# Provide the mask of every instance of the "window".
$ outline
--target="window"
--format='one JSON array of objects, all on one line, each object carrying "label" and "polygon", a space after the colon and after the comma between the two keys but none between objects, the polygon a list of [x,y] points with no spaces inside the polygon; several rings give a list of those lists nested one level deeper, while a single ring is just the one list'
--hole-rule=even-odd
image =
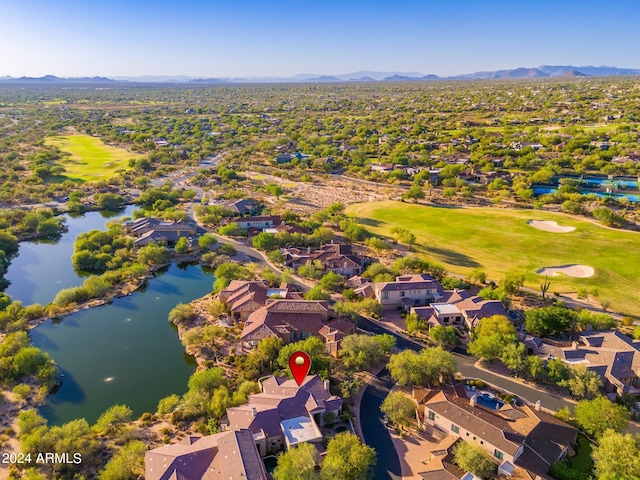
[{"label": "window", "polygon": [[494,456],[499,459],[502,460],[504,459],[504,453],[496,449],[494,451]]},{"label": "window", "polygon": [[403,291],[401,292],[400,293],[400,297],[405,297],[405,292]]},{"label": "window", "polygon": [[459,434],[459,427],[457,425],[453,424],[451,426],[451,431],[457,434]]},{"label": "window", "polygon": [[431,420],[435,420],[435,412],[431,411],[429,411],[428,416],[429,419]]},{"label": "window", "polygon": [[388,292],[382,292],[382,298],[383,300],[387,300],[388,298]]},{"label": "window", "polygon": [[306,332],[301,332],[300,335],[300,339],[303,340],[306,338]]},{"label": "window", "polygon": [[297,332],[293,331],[291,333],[291,341],[295,341],[296,339],[296,333]]}]

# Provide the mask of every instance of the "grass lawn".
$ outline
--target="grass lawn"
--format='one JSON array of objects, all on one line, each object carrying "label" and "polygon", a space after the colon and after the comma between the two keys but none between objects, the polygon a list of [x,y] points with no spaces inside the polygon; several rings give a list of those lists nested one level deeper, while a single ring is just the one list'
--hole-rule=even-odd
[{"label": "grass lawn", "polygon": [[[628,231],[607,229],[571,216],[533,210],[514,210],[491,208],[452,208],[427,206],[391,201],[350,205],[345,212],[376,234],[390,236],[390,231],[395,225],[407,229],[417,236],[416,254],[438,262],[454,273],[469,274],[475,267],[484,270],[490,279],[499,281],[507,271],[520,270],[526,275],[526,286],[537,289],[544,278],[534,272],[543,267],[570,264],[585,264],[595,268],[595,276],[588,278],[574,278],[562,275],[549,277],[551,284],[550,292],[574,292],[579,288],[597,288],[601,298],[611,299],[611,310],[640,316],[640,257],[637,253],[640,245],[640,234]],[[530,219],[555,221],[562,226],[574,226],[576,230],[569,233],[551,233],[536,229],[526,223]]]},{"label": "grass lawn", "polygon": [[577,439],[576,456],[569,458],[570,467],[578,472],[590,474],[592,472],[594,465],[591,456],[592,450],[592,446],[588,439],[583,435],[578,435]]},{"label": "grass lawn", "polygon": [[68,136],[52,137],[46,140],[45,144],[54,146],[72,155],[59,162],[66,170],[65,177],[73,181],[93,181],[107,178],[113,175],[117,170],[129,168],[128,163],[129,159],[135,159],[143,157],[143,155],[129,152],[124,149],[107,145],[98,138],[85,135],[72,135]]}]

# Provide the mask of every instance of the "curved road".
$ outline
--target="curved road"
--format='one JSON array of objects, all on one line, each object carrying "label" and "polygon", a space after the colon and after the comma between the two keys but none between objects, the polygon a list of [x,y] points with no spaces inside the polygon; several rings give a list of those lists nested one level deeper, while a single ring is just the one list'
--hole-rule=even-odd
[{"label": "curved road", "polygon": [[[549,409],[556,411],[568,404],[566,399],[557,395],[541,391],[518,382],[491,373],[475,367],[476,359],[465,352],[463,348],[457,347],[452,353],[456,359],[458,371],[467,377],[478,378],[490,383],[519,396],[533,403],[540,400],[542,406]],[[409,349],[416,351],[422,350],[425,346],[386,329],[375,322],[363,318],[358,321],[358,327],[366,331],[376,334],[381,334],[385,333],[393,335],[396,339],[396,345],[401,350]]]},{"label": "curved road", "polygon": [[380,406],[395,383],[385,367],[367,386],[361,400],[360,407],[360,416],[362,433],[367,444],[375,449],[377,454],[377,461],[375,475],[375,480],[401,480],[401,464],[387,427],[383,424]]}]

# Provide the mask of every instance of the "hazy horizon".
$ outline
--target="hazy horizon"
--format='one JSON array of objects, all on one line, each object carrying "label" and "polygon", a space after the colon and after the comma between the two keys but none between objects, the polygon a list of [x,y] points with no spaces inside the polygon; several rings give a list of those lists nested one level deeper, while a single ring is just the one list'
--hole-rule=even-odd
[{"label": "hazy horizon", "polygon": [[505,0],[452,2],[400,0],[392,5],[378,1],[325,2],[321,4],[305,1],[281,0],[275,6],[253,0],[230,3],[200,0],[185,3],[172,0],[144,0],[100,2],[25,0],[13,4],[5,0],[3,7],[3,28],[0,32],[0,76],[116,77],[155,76],[186,76],[198,78],[271,77],[303,74],[338,75],[359,71],[392,72],[418,72],[443,76],[544,65],[615,66],[622,68],[640,68],[635,46],[640,45],[640,35],[635,24],[640,15],[640,2],[624,0],[610,8],[594,0],[586,0],[578,6],[549,0],[541,0],[532,5],[516,5]]}]

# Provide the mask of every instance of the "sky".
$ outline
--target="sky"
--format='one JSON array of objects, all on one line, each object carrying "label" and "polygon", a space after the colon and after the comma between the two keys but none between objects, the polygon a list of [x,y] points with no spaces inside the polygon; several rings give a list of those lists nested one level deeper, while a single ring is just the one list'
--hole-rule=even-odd
[{"label": "sky", "polygon": [[98,76],[181,75],[200,77],[288,76],[307,73],[333,75],[365,70],[432,73],[442,76],[480,71],[549,65],[604,65],[640,69],[640,30],[636,27],[640,14],[640,0],[584,0],[580,1],[550,0],[325,0],[321,2],[305,0],[127,0],[0,0],[0,76],[41,76],[49,74],[65,77]]}]

